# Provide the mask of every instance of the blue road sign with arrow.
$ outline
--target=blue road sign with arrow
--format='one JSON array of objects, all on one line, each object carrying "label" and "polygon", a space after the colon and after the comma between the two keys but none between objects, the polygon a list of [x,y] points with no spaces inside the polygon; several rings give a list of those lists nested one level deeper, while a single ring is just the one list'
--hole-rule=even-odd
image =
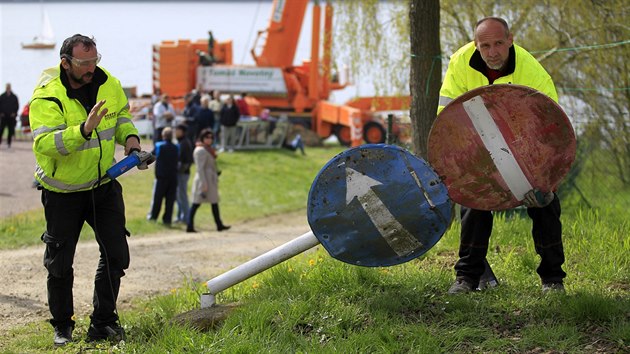
[{"label": "blue road sign with arrow", "polygon": [[347,150],[335,157],[324,166],[317,176],[310,189],[307,210],[308,221],[314,234],[332,257],[350,264],[365,266],[390,266],[406,262],[425,253],[439,241],[451,221],[451,203],[445,186],[439,177],[425,161],[398,147],[380,144],[361,146]]}]

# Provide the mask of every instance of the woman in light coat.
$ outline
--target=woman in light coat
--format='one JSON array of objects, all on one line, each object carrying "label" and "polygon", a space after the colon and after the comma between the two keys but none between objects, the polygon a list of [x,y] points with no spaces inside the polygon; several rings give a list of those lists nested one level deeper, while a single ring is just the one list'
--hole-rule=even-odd
[{"label": "woman in light coat", "polygon": [[190,210],[188,219],[187,232],[196,232],[194,225],[194,220],[195,214],[201,203],[210,203],[212,207],[212,212],[218,231],[226,230],[230,228],[222,223],[220,216],[218,204],[219,200],[218,187],[218,174],[216,164],[216,152],[212,147],[214,135],[211,129],[204,129],[199,133],[199,138],[193,153],[194,162],[196,166],[196,173],[193,181],[192,194],[192,205]]}]

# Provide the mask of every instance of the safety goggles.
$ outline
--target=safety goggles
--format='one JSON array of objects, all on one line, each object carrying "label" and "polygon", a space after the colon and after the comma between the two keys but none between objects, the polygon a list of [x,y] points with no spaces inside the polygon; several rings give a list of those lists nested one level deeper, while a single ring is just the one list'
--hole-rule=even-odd
[{"label": "safety goggles", "polygon": [[101,54],[99,53],[96,58],[84,59],[79,59],[69,56],[70,60],[72,64],[78,67],[85,67],[94,66],[98,64],[100,62],[101,58]]}]

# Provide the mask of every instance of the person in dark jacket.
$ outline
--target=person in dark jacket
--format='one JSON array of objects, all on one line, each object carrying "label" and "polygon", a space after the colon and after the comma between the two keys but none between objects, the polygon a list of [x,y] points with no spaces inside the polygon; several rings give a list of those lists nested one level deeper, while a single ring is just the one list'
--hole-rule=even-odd
[{"label": "person in dark jacket", "polygon": [[19,109],[19,104],[17,96],[12,92],[10,83],[6,83],[6,90],[0,97],[0,145],[2,141],[2,137],[6,126],[8,129],[8,133],[7,142],[9,149],[11,146],[12,138],[15,134],[15,130],[17,114]]},{"label": "person in dark jacket", "polygon": [[221,147],[220,151],[228,150],[232,153],[234,145],[237,143],[237,128],[236,126],[240,117],[240,113],[239,109],[235,103],[234,98],[231,94],[221,109],[221,115],[220,119],[221,125]]},{"label": "person in dark jacket", "polygon": [[188,219],[189,207],[188,192],[188,183],[190,175],[190,169],[193,162],[193,146],[187,134],[187,129],[186,125],[181,124],[176,127],[175,133],[179,149],[179,158],[177,176],[177,207],[176,222],[186,223]]},{"label": "person in dark jacket", "polygon": [[191,134],[195,134],[199,130],[196,126],[196,122],[195,120],[201,108],[201,101],[200,103],[201,96],[197,90],[192,90],[190,93],[186,94],[185,99],[186,104],[183,113],[187,127],[189,136],[192,142],[196,137]]},{"label": "person in dark jacket", "polygon": [[162,131],[162,141],[157,142],[153,153],[156,157],[155,173],[156,177],[154,187],[153,199],[151,211],[148,219],[152,221],[156,221],[160,212],[162,201],[165,198],[165,211],[162,218],[164,225],[169,226],[171,225],[174,204],[176,198],[178,165],[179,155],[179,148],[172,141],[173,135],[171,127],[165,127]]},{"label": "person in dark jacket", "polygon": [[201,104],[194,117],[193,124],[194,130],[188,134],[189,138],[192,137],[190,141],[195,141],[198,137],[199,132],[203,130],[208,128],[213,129],[215,122],[215,116],[213,111],[209,108],[210,96],[203,96],[201,99]]}]

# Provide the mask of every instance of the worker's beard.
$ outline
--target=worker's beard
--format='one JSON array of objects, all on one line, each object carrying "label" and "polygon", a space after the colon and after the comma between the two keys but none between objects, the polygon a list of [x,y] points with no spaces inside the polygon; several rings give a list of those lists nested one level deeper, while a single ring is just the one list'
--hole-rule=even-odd
[{"label": "worker's beard", "polygon": [[500,63],[502,64],[488,65],[488,66],[490,69],[499,71],[503,69],[504,65],[504,63]]},{"label": "worker's beard", "polygon": [[76,76],[73,72],[69,72],[68,76],[70,80],[74,82],[74,83],[82,86],[91,82],[94,74],[93,72],[88,72],[84,74],[81,76]]},{"label": "worker's beard", "polygon": [[488,68],[499,71],[503,69],[505,66],[506,62],[507,61],[500,58],[493,59],[495,58],[491,58],[483,57],[482,55],[482,58],[486,64]]}]

